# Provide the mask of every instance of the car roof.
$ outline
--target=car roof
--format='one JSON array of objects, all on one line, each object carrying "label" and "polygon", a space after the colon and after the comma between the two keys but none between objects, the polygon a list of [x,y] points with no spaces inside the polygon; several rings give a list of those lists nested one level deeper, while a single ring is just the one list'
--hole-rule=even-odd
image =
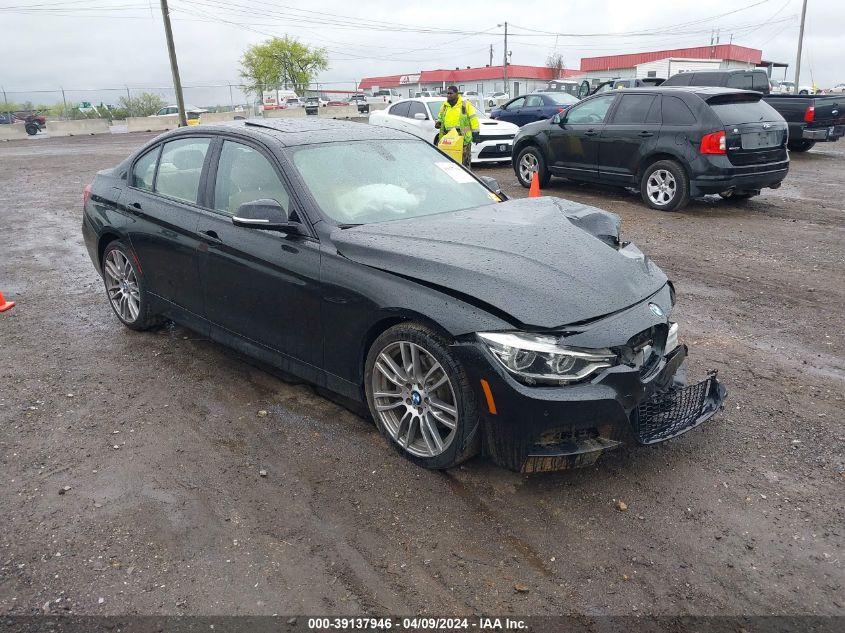
[{"label": "car roof", "polygon": [[623,90],[603,92],[596,96],[611,94],[645,93],[666,92],[685,92],[694,94],[705,97],[710,97],[731,94],[744,94],[761,95],[761,93],[756,91],[733,88],[706,86],[661,86],[629,88]]},{"label": "car roof", "polygon": [[185,133],[202,135],[204,133],[236,133],[244,136],[266,141],[268,137],[286,147],[344,141],[392,139],[396,140],[419,139],[414,135],[389,128],[348,121],[307,118],[293,118],[265,119],[259,118],[179,128],[170,132],[166,136]]}]

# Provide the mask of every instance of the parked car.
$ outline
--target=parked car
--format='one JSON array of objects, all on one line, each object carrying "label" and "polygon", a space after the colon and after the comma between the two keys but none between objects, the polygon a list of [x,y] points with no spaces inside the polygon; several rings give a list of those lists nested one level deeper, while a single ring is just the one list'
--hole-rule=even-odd
[{"label": "parked car", "polygon": [[298,97],[286,97],[282,103],[282,108],[288,108],[305,107],[305,101]]},{"label": "parked car", "polygon": [[366,99],[369,104],[387,103],[390,104],[402,98],[400,93],[394,89],[383,89],[373,92],[371,96],[367,96]]},{"label": "parked car", "polygon": [[831,90],[832,93],[845,93],[845,83],[842,83],[835,85]]},{"label": "parked car", "polygon": [[792,94],[807,95],[814,94],[814,90],[812,86],[804,85],[800,85],[797,91],[795,89],[795,83],[790,81],[781,81],[779,86],[777,92],[781,94]]},{"label": "parked car", "polygon": [[565,92],[551,92],[531,94],[516,98],[491,111],[490,118],[515,124],[521,126],[531,122],[547,119],[566,110],[570,106],[578,102],[577,98]]},{"label": "parked car", "polygon": [[594,182],[639,188],[644,202],[654,209],[669,211],[683,208],[691,197],[717,193],[726,198],[746,198],[759,194],[762,188],[778,188],[788,172],[787,125],[783,118],[758,93],[711,87],[661,88],[637,88],[592,96],[547,121],[525,125],[515,137],[513,166],[520,183],[528,188],[536,171],[542,187],[555,175],[578,181]]},{"label": "parked car", "polygon": [[684,73],[682,80],[680,75],[673,76],[662,86],[679,85],[683,81],[687,85],[725,85],[738,88],[755,90],[764,94],[764,100],[776,110],[787,122],[789,126],[788,150],[799,152],[809,151],[817,142],[833,142],[845,135],[845,105],[842,98],[836,95],[826,96],[811,96],[814,92],[811,87],[807,90],[802,87],[798,94],[794,94],[794,82],[781,82],[780,87],[787,94],[769,94],[770,86],[767,73],[762,70],[727,70]]},{"label": "parked car", "polygon": [[[436,145],[438,134],[435,124],[440,107],[445,102],[445,98],[429,98],[405,99],[394,104],[387,109],[373,112],[369,114],[369,123],[373,125],[392,128],[413,134]],[[482,111],[476,110],[479,121],[479,142],[471,145],[471,160],[476,163],[509,161],[511,157],[513,139],[519,129],[516,125],[486,118]]]},{"label": "parked car", "polygon": [[[208,110],[194,106],[189,104],[185,104],[186,117],[190,119],[198,118],[203,113],[209,112]],[[173,115],[179,114],[179,109],[177,105],[170,105],[160,109],[156,114],[150,116],[155,117]]]},{"label": "parked car", "polygon": [[496,106],[500,101],[505,101],[509,99],[508,93],[500,91],[496,91],[491,94],[488,99],[487,105],[492,108]]},{"label": "parked car", "polygon": [[652,444],[683,434],[714,415],[726,394],[713,374],[693,386],[684,386],[687,350],[671,317],[675,289],[657,265],[619,235],[619,217],[597,209],[550,197],[503,201],[490,186],[418,138],[395,130],[340,121],[304,119],[247,121],[174,130],[149,141],[114,168],[101,171],[85,189],[82,232],[92,262],[103,278],[106,298],[118,319],[131,330],[145,330],[167,318],[268,364],[365,405],[381,431],[401,454],[424,468],[447,469],[480,452],[506,467],[527,472],[590,464],[603,452],[625,442]]},{"label": "parked car", "polygon": [[329,100],[323,97],[319,96],[310,96],[305,99],[305,104],[306,106],[310,104],[316,105],[319,107],[325,107],[329,104]]}]

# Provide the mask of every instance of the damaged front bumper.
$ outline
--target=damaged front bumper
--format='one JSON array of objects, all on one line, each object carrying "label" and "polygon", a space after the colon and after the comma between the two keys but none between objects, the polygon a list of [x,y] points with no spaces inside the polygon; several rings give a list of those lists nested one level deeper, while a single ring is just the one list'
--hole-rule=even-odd
[{"label": "damaged front bumper", "polygon": [[497,464],[521,473],[560,470],[585,466],[593,463],[606,451],[627,443],[653,444],[676,437],[700,425],[718,411],[726,396],[726,390],[713,373],[697,385],[685,386],[687,347],[681,344],[660,360],[660,365],[644,377],[638,368],[620,365],[610,368],[589,382],[568,386],[546,387],[528,386],[518,382],[490,360],[489,354],[480,344],[468,342],[455,347],[474,387],[481,416],[483,452]]}]

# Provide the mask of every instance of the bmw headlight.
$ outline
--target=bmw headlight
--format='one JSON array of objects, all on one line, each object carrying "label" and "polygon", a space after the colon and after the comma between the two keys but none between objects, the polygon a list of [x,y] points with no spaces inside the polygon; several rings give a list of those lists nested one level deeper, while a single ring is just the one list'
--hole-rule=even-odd
[{"label": "bmw headlight", "polygon": [[610,349],[589,349],[563,346],[558,344],[558,338],[554,336],[518,332],[508,333],[494,333],[477,333],[479,338],[508,372],[521,382],[531,385],[560,385],[574,383],[585,379],[601,370],[616,365],[617,356]]}]

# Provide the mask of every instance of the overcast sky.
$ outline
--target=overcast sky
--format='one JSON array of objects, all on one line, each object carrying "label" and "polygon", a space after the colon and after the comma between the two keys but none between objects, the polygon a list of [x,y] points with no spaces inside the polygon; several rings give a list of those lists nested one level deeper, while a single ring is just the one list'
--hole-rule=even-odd
[{"label": "overcast sky", "polygon": [[[793,78],[802,0],[638,0],[569,0],[565,2],[531,3],[497,0],[467,0],[448,3],[448,12],[440,12],[437,1],[313,0],[309,2],[258,0],[170,0],[175,40],[183,83],[188,86],[215,85],[239,80],[239,59],[244,49],[273,35],[288,35],[328,49],[330,68],[318,78],[325,86],[350,90],[361,77],[386,74],[405,74],[427,69],[477,66],[489,63],[489,46],[493,44],[494,64],[502,63],[503,29],[497,25],[508,20],[511,64],[543,65],[549,52],[562,52],[568,68],[578,68],[581,57],[636,52],[709,44],[712,30],[719,28],[721,41],[762,49],[764,59],[789,62],[788,78]],[[70,89],[133,88],[153,88],[169,100],[170,75],[159,0],[0,0],[0,84],[7,92],[9,100],[40,99],[30,91],[66,87],[68,100],[107,99],[124,93],[74,92]],[[823,88],[845,81],[842,38],[845,33],[845,0],[808,0],[801,84],[815,82]],[[207,104],[211,94],[225,104],[228,88],[212,90],[186,90],[186,102]],[[50,104],[62,98],[54,92],[42,100]],[[775,70],[775,79],[783,77],[783,70]]]}]

